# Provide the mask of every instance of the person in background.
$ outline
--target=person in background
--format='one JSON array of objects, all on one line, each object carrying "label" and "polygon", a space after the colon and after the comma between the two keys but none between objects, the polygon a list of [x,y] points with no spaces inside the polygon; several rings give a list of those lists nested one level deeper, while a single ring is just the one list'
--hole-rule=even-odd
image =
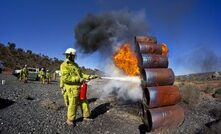
[{"label": "person in background", "polygon": [[51,84],[50,83],[51,77],[50,79],[51,76],[49,70],[47,70],[46,74],[47,84]]},{"label": "person in background", "polygon": [[44,68],[40,68],[42,69],[40,70],[38,75],[40,79],[41,84],[45,84],[46,73],[45,72]]},{"label": "person in background", "polygon": [[22,68],[19,75],[19,81],[22,81],[23,79],[23,68]]},{"label": "person in background", "polygon": [[20,76],[19,80],[24,82],[25,83],[29,82],[28,81],[28,69],[26,64],[22,70],[21,68]]}]

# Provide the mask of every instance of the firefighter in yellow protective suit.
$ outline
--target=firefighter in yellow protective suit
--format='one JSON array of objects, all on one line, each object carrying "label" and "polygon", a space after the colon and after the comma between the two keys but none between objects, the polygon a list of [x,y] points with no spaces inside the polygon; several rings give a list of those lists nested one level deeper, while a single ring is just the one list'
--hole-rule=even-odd
[{"label": "firefighter in yellow protective suit", "polygon": [[23,68],[22,68],[19,75],[19,80],[22,81],[23,79]]},{"label": "firefighter in yellow protective suit", "polygon": [[28,71],[27,66],[26,64],[22,70],[21,68],[20,76],[20,80],[24,82],[25,83],[27,83],[28,79]]},{"label": "firefighter in yellow protective suit", "polygon": [[50,79],[51,76],[49,70],[47,70],[46,74],[47,84],[51,84],[50,83],[51,77]]},{"label": "firefighter in yellow protective suit", "polygon": [[39,76],[41,83],[44,84],[45,82],[46,74],[43,67],[39,72],[38,76]]},{"label": "firefighter in yellow protective suit", "polygon": [[87,80],[95,78],[94,76],[87,75],[83,73],[82,72],[78,65],[76,64],[74,60],[76,55],[76,50],[72,48],[69,48],[65,51],[66,59],[61,65],[60,68],[61,73],[60,82],[60,87],[62,90],[63,95],[65,103],[67,107],[67,119],[66,123],[70,126],[74,126],[75,124],[74,119],[75,121],[76,115],[76,113],[78,105],[82,106],[81,107],[83,116],[85,121],[91,120],[93,120],[89,118],[90,114],[90,111],[89,106],[87,100],[81,101],[79,99],[79,95],[80,87],[84,79],[89,79]]}]

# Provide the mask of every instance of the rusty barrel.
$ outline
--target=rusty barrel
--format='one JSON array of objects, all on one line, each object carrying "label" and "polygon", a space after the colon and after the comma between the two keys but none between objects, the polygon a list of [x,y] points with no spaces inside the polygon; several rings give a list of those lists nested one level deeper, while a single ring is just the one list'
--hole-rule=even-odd
[{"label": "rusty barrel", "polygon": [[145,43],[145,44],[148,43],[152,43],[156,44],[157,42],[156,38],[149,36],[137,36],[136,35],[135,40],[138,44]]},{"label": "rusty barrel", "polygon": [[149,111],[149,110],[145,105],[142,104],[140,105],[141,107],[140,111],[141,109],[140,115],[141,113],[141,118],[146,127],[145,129],[148,129],[146,130],[151,131],[151,126],[152,124],[151,119],[151,115]]},{"label": "rusty barrel", "polygon": [[152,130],[155,129],[165,127],[177,127],[181,125],[184,120],[184,112],[183,108],[178,105],[174,105],[174,106],[161,107],[159,108],[149,109],[148,117],[150,117],[152,118],[149,118],[150,126]]},{"label": "rusty barrel", "polygon": [[168,49],[166,45],[162,43],[162,44],[157,45],[155,44],[151,45],[153,44],[139,44],[140,53],[145,54],[145,53],[148,54],[156,54],[163,55],[167,55],[168,51]]},{"label": "rusty barrel", "polygon": [[144,79],[146,83],[145,84],[146,87],[161,86],[169,85],[173,85],[174,81],[175,81],[175,77],[173,72],[172,69],[163,68],[159,69],[156,68],[152,69],[146,68],[144,69],[145,75]]},{"label": "rusty barrel", "polygon": [[146,93],[148,94],[149,98],[145,98],[146,102],[143,102],[147,104],[148,108],[155,108],[159,107],[166,106],[174,105],[181,101],[181,97],[178,87],[173,85],[174,86],[164,86],[152,87],[148,87],[146,88],[147,92]]},{"label": "rusty barrel", "polygon": [[145,68],[168,68],[168,57],[163,55],[147,54],[142,54],[142,67]]},{"label": "rusty barrel", "polygon": [[175,127],[181,125],[184,119],[184,110],[180,106],[176,105],[181,100],[181,96],[178,87],[173,86],[175,79],[174,73],[172,69],[168,69],[168,56],[167,58],[168,49],[165,43],[158,44],[156,39],[149,36],[136,36],[135,39],[136,45],[136,50],[137,56],[142,82],[143,97],[141,105],[142,114],[141,116],[144,123],[149,131],[160,128]]}]

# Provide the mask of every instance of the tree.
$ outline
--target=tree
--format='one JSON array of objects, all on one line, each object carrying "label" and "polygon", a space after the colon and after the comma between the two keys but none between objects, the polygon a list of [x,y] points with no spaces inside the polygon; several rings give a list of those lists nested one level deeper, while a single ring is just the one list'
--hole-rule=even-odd
[{"label": "tree", "polygon": [[8,46],[10,50],[14,50],[16,48],[16,44],[14,43],[8,42]]},{"label": "tree", "polygon": [[5,46],[4,45],[3,43],[0,43],[0,46],[1,48]]},{"label": "tree", "polygon": [[60,61],[57,59],[59,58],[54,57],[53,60],[56,62]]},{"label": "tree", "polygon": [[27,50],[28,55],[29,54],[32,54],[32,51],[31,50]]},{"label": "tree", "polygon": [[18,48],[19,53],[20,52],[24,52],[25,51],[21,48]]}]

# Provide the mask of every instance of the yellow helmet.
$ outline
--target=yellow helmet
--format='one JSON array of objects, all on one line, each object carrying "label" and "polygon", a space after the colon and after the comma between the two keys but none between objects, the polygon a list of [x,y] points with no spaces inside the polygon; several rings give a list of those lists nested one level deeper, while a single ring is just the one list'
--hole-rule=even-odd
[{"label": "yellow helmet", "polygon": [[65,52],[65,54],[69,54],[76,55],[76,50],[72,48],[68,48]]}]

